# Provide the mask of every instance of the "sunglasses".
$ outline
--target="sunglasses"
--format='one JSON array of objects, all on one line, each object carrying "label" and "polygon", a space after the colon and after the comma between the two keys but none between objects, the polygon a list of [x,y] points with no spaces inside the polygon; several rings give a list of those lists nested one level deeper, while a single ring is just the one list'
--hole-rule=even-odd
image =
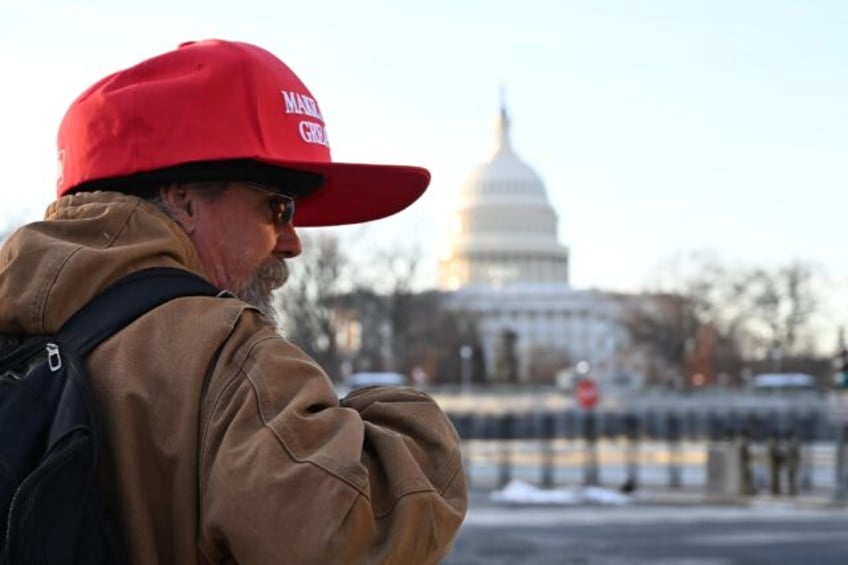
[{"label": "sunglasses", "polygon": [[283,227],[291,224],[295,211],[295,201],[292,197],[281,194],[270,186],[251,182],[245,182],[244,185],[262,192],[266,194],[268,198],[268,205],[271,211],[272,216],[272,220],[278,227]]}]

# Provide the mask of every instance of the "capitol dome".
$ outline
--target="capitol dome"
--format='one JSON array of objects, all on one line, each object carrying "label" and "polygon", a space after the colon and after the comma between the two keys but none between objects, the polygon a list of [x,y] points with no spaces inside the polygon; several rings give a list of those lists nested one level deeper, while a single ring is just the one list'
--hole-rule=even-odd
[{"label": "capitol dome", "polygon": [[509,136],[510,124],[506,109],[502,108],[497,122],[495,150],[489,159],[472,170],[461,188],[450,231],[447,254],[440,264],[440,285],[448,290],[474,285],[499,286],[516,283],[553,283],[568,284],[568,250],[557,241],[558,218],[548,200],[545,186],[538,174],[519,158],[512,147]]}]

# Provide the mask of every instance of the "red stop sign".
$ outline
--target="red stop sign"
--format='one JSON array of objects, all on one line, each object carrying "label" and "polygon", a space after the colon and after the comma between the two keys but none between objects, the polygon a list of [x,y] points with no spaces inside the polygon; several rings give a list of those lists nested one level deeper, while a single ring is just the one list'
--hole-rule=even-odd
[{"label": "red stop sign", "polygon": [[599,392],[595,382],[589,379],[583,379],[577,382],[576,395],[577,399],[581,407],[585,409],[591,409],[599,402]]}]

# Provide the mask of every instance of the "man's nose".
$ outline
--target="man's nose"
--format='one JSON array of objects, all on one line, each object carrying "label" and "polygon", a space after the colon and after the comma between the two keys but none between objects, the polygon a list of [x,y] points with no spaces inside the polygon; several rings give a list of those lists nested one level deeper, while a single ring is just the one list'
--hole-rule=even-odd
[{"label": "man's nose", "polygon": [[302,246],[301,241],[294,227],[290,224],[286,224],[279,232],[274,250],[275,253],[281,255],[286,258],[292,258],[301,254],[302,250]]}]

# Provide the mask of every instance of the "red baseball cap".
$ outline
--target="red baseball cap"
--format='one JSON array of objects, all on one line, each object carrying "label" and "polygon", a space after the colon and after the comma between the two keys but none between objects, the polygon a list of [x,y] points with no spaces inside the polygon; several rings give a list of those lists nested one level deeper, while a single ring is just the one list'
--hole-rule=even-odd
[{"label": "red baseball cap", "polygon": [[259,182],[272,185],[298,200],[295,226],[327,226],[362,222],[382,218],[404,209],[422,195],[431,180],[428,170],[419,167],[332,162],[323,117],[315,98],[293,71],[270,52],[249,43],[212,40],[184,43],[176,49],[102,79],[80,95],[71,105],[61,124],[58,137],[59,163],[58,196],[78,191],[107,189],[131,192],[166,182],[222,180]]}]

